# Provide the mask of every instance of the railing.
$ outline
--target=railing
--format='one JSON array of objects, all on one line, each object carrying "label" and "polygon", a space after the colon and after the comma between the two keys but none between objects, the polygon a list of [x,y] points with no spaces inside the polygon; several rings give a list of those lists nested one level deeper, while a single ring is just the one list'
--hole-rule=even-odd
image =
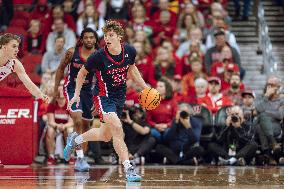
[{"label": "railing", "polygon": [[258,2],[257,11],[257,27],[259,41],[258,48],[258,54],[262,53],[263,57],[263,73],[267,75],[277,71],[278,65],[272,52],[272,44],[269,35],[268,30],[268,26],[266,20],[265,21],[264,10],[263,5],[261,1]]}]

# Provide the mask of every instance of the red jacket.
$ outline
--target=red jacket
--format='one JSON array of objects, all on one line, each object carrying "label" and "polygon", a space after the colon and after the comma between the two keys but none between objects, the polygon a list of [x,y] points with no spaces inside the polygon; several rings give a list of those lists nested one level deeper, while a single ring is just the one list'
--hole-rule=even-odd
[{"label": "red jacket", "polygon": [[169,128],[171,125],[172,120],[175,118],[176,114],[176,110],[177,108],[176,103],[174,99],[169,99],[167,100],[162,100],[157,108],[153,110],[147,111],[146,118],[146,120],[151,127],[155,127],[156,124],[163,123],[168,125]]},{"label": "red jacket", "polygon": [[219,95],[220,93],[220,98],[216,100],[216,102],[212,101],[214,100],[212,99],[210,94],[208,94],[204,97],[203,98],[199,98],[196,100],[199,102],[197,103],[206,107],[214,114],[221,108],[227,106],[233,105],[233,104],[230,99],[226,96],[223,96],[220,92]]}]

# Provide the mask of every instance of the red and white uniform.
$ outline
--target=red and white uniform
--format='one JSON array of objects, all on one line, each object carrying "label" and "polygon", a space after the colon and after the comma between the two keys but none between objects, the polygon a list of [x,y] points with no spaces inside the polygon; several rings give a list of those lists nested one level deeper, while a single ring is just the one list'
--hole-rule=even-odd
[{"label": "red and white uniform", "polygon": [[12,60],[8,60],[8,62],[2,66],[0,66],[0,81],[4,80],[8,75],[14,72],[14,66],[16,62],[15,59],[10,59]]}]

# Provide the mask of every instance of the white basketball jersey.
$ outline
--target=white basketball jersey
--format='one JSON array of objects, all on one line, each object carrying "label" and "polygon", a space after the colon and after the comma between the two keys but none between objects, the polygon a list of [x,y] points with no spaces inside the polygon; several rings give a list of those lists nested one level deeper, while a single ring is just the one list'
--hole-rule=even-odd
[{"label": "white basketball jersey", "polygon": [[15,61],[16,60],[12,59],[8,61],[5,65],[1,66],[0,67],[0,81],[1,81],[5,78],[10,74],[12,73],[14,69]]}]

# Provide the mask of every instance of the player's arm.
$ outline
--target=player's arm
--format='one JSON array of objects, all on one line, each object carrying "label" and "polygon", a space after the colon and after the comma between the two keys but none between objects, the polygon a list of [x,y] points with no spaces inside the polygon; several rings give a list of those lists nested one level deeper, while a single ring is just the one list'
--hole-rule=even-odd
[{"label": "player's arm", "polygon": [[134,81],[137,84],[143,89],[148,88],[148,87],[141,75],[138,69],[135,65],[135,64],[131,65],[130,64],[129,70],[130,71],[128,71],[131,77]]},{"label": "player's arm", "polygon": [[31,94],[37,98],[42,99],[47,102],[49,102],[49,98],[44,94],[41,91],[31,80],[27,74],[23,66],[19,60],[16,60],[14,67],[14,72],[17,74],[19,78],[23,83],[27,89],[28,89]]},{"label": "player's arm", "polygon": [[86,77],[88,73],[94,69],[95,69],[97,60],[96,59],[97,56],[93,54],[92,56],[91,54],[87,60],[86,64],[80,69],[77,75],[76,82],[76,86],[74,96],[70,101],[67,107],[67,109],[71,109],[71,107],[76,101],[76,105],[77,107],[79,106],[80,98],[80,92]]},{"label": "player's arm", "polygon": [[85,66],[82,66],[82,67],[78,73],[77,75],[76,82],[76,86],[74,96],[70,101],[68,105],[67,104],[67,109],[69,109],[70,110],[73,104],[76,102],[76,106],[78,107],[79,106],[80,98],[80,92],[83,84],[85,80],[86,76],[89,72],[86,70]]},{"label": "player's arm", "polygon": [[64,56],[61,60],[60,64],[56,72],[55,78],[54,93],[54,100],[58,95],[58,88],[61,80],[63,79],[64,75],[64,71],[66,67],[70,62],[73,56],[75,48],[71,48],[67,50]]},{"label": "player's arm", "polygon": [[76,80],[76,84],[75,93],[74,97],[75,96],[79,97],[80,96],[80,92],[86,77],[89,72],[86,70],[85,66],[82,66],[82,67],[78,73]]}]

